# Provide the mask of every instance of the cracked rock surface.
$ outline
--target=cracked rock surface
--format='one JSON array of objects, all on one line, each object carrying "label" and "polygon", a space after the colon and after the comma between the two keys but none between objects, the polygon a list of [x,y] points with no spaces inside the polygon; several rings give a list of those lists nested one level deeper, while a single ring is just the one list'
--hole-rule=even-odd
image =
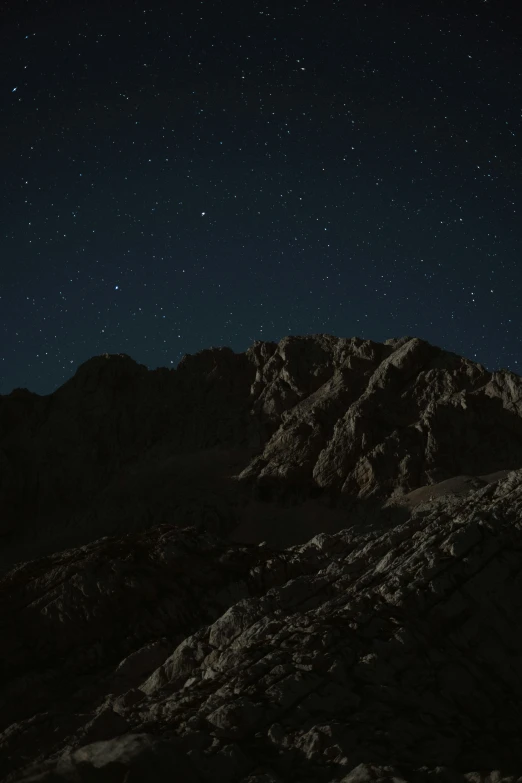
[{"label": "cracked rock surface", "polygon": [[[378,343],[317,335],[256,344],[242,356],[220,348],[187,358],[177,371],[146,371],[127,357],[95,357],[49,399],[19,391],[0,399],[0,509],[6,535],[0,589],[0,779],[6,783],[138,783],[182,780],[191,783],[364,783],[372,781],[522,782],[522,471],[521,378],[508,372],[490,373],[480,366],[411,337]],[[149,496],[152,511],[144,522],[138,512]],[[64,509],[52,493],[64,489]]]}]

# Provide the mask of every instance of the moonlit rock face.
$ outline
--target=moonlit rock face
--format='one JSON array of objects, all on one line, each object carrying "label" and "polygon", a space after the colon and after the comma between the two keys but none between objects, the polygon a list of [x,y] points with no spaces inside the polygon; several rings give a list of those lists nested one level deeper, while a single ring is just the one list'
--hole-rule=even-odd
[{"label": "moonlit rock face", "polygon": [[1,649],[0,710],[0,778],[8,783],[97,779],[169,780],[175,772],[187,781],[245,783],[396,778],[423,782],[426,774],[451,783],[457,774],[472,782],[478,769],[500,781],[522,774],[522,753],[512,737],[521,733],[522,638],[518,620],[522,607],[517,581],[522,553],[522,380],[511,372],[488,373],[482,366],[411,336],[381,342],[319,334],[254,344],[242,355],[221,347],[186,356],[177,369],[149,371],[125,354],[93,357],[49,398],[21,390],[0,398]]}]

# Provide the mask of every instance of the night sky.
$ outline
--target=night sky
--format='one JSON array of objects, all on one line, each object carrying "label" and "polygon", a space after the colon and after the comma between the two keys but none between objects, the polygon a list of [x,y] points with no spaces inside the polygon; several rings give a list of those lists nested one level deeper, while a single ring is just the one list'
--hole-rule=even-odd
[{"label": "night sky", "polygon": [[82,362],[99,353],[125,353],[150,368],[176,366],[184,354],[222,345],[242,353],[256,340],[277,341],[287,335],[322,333],[383,341],[390,337],[417,336],[495,369],[522,371],[522,21],[516,6],[499,0],[341,1],[284,0],[235,4],[223,0],[30,2],[0,3],[0,393],[21,387],[47,395],[71,377]]}]

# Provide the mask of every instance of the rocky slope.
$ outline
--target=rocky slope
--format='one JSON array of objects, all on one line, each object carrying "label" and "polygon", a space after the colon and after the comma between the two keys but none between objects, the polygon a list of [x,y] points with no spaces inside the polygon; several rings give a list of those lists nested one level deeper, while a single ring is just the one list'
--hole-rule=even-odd
[{"label": "rocky slope", "polygon": [[0,592],[0,779],[7,781],[220,781],[233,783],[360,782],[380,779],[469,781],[521,779],[522,634],[520,630],[522,542],[522,379],[506,371],[490,373],[479,365],[415,338],[374,342],[316,335],[256,344],[243,355],[216,348],[184,359],[177,370],[148,371],[125,356],[97,357],[82,365],[70,381],[46,398],[21,389],[0,398],[0,522],[2,537]]},{"label": "rocky slope", "polygon": [[[72,379],[46,398],[19,389],[0,399],[0,571],[21,560],[49,554],[61,548],[85,544],[99,536],[141,530],[161,522],[196,525],[223,536],[242,530],[250,541],[255,540],[260,518],[259,503],[273,502],[273,511],[307,501],[305,534],[327,515],[336,530],[343,519],[333,510],[352,506],[378,508],[383,500],[460,475],[484,475],[522,465],[521,379],[508,371],[489,373],[482,366],[415,338],[393,339],[384,343],[317,335],[284,338],[279,344],[257,342],[244,354],[235,355],[229,348],[210,349],[184,358],[177,369],[149,371],[125,355],[98,356],[81,365]],[[268,543],[284,546],[301,541],[298,516],[291,511]]]}]

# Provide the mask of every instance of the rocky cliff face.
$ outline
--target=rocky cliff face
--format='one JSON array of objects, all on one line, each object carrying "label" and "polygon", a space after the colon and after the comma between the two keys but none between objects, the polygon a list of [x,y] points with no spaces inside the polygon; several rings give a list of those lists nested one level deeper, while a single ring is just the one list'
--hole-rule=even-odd
[{"label": "rocky cliff face", "polygon": [[506,371],[489,373],[481,366],[412,337],[383,343],[316,335],[255,344],[243,355],[216,348],[185,358],[176,370],[149,371],[126,356],[99,356],[84,363],[70,381],[46,398],[21,389],[0,398],[0,638],[0,779],[7,781],[169,781],[275,783],[306,781],[356,783],[378,779],[494,781],[522,777],[520,702],[522,698],[521,574],[522,554],[522,379]]}]

